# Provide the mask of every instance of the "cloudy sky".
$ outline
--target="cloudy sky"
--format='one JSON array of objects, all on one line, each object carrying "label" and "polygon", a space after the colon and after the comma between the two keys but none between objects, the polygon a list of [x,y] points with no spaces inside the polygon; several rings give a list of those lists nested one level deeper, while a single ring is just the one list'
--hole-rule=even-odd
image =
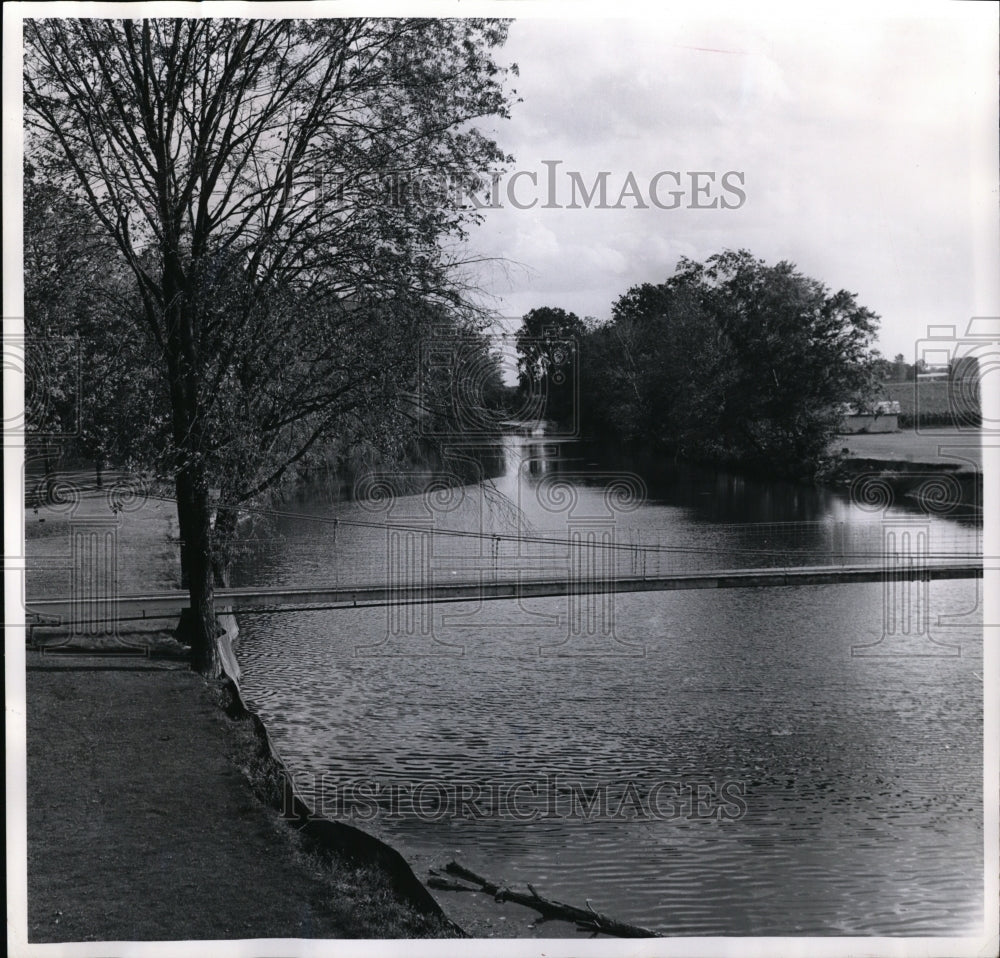
[{"label": "cloudy sky", "polygon": [[[613,301],[634,283],[664,281],[681,255],[700,260],[723,249],[744,247],[771,263],[785,258],[834,289],[846,288],[882,316],[881,350],[911,356],[928,325],[964,327],[970,316],[996,310],[997,152],[997,5],[942,2],[928,7],[890,8],[873,4],[869,11],[796,17],[681,19],[676,14],[618,19],[523,18],[513,24],[505,53],[521,67],[512,119],[495,125],[495,134],[517,161],[497,190],[503,208],[487,211],[472,240],[475,253],[514,262],[483,271],[481,281],[500,313],[513,317],[542,305],[560,306],[584,316],[608,317]],[[570,204],[573,171],[588,190],[605,170],[608,209],[588,208],[577,187],[577,209],[553,208]],[[652,178],[661,171],[681,174],[657,179],[654,192],[662,206],[672,205],[671,190],[682,190],[679,209],[659,209],[649,196]],[[721,184],[723,173],[742,173],[744,200]],[[702,192],[692,191],[692,172],[716,174],[696,179]]]}]

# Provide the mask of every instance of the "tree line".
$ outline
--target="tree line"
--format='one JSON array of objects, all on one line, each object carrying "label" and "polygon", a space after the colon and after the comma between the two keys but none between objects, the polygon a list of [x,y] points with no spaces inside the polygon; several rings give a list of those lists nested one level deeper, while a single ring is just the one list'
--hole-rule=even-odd
[{"label": "tree line", "polygon": [[979,366],[978,357],[971,355],[951,356],[946,364],[931,365],[923,358],[917,358],[914,363],[907,363],[903,353],[897,353],[893,360],[879,358],[877,365],[878,370],[885,383],[913,383],[921,379],[933,379],[951,381],[974,380],[979,374]]},{"label": "tree line", "polygon": [[677,457],[796,477],[815,475],[825,464],[829,442],[841,421],[840,403],[872,400],[882,376],[881,359],[873,346],[880,318],[847,291],[833,292],[786,261],[771,266],[745,250],[728,250],[699,263],[684,257],[665,283],[634,285],[613,304],[610,321],[596,322],[550,306],[528,313],[518,339],[520,390],[544,393],[549,417],[601,442],[638,444]]}]

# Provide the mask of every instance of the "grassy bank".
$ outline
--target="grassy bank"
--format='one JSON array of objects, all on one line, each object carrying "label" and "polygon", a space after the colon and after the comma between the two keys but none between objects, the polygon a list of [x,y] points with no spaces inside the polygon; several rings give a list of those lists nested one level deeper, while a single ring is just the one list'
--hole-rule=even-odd
[{"label": "grassy bank", "polygon": [[890,433],[848,434],[836,436],[830,445],[831,453],[841,453],[852,459],[878,460],[948,466],[958,469],[975,469],[981,467],[982,458],[979,429],[957,431],[945,428],[911,429]]},{"label": "grassy bank", "polygon": [[[141,631],[68,640],[64,629],[36,628],[27,654],[28,874],[28,929],[31,942],[259,938],[396,938],[461,936],[397,853],[377,840],[338,823],[316,821],[289,799],[285,774],[258,719],[245,710],[234,687],[210,685],[188,669],[184,649],[171,638],[169,622],[148,622]],[[62,500],[24,510],[28,554],[35,561],[27,583],[27,597],[70,594],[73,524],[112,521],[117,529],[114,558],[119,592],[176,587],[176,521],[172,503],[138,495],[127,501],[111,493],[115,476],[99,489],[89,475],[64,476]]]},{"label": "grassy bank", "polygon": [[827,478],[831,484],[850,489],[852,498],[868,505],[881,502],[917,508],[924,512],[956,519],[981,519],[983,497],[982,454],[978,430],[929,429],[912,429],[883,434],[855,434],[838,436],[831,442],[830,453],[841,457]]},{"label": "grassy bank", "polygon": [[460,931],[432,909],[400,891],[400,880],[379,861],[321,846],[301,828],[292,827],[280,813],[283,773],[270,757],[253,720],[235,708],[229,689],[211,686],[176,662],[29,653],[27,683],[28,845],[28,925],[30,942],[271,938],[346,938],[455,937]]}]

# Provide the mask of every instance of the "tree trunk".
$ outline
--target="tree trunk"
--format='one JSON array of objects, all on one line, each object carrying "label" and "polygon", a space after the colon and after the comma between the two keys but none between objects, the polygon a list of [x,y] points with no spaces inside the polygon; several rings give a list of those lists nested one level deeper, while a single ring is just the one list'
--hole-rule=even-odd
[{"label": "tree trunk", "polygon": [[216,587],[225,588],[230,586],[230,576],[233,560],[233,549],[238,522],[239,511],[233,507],[220,505],[217,509],[213,535],[213,552],[212,557],[213,565],[214,583]]},{"label": "tree trunk", "polygon": [[176,483],[178,519],[181,537],[181,552],[182,568],[191,604],[183,611],[177,629],[177,638],[192,648],[192,668],[210,678],[219,678],[223,675],[222,660],[218,640],[225,633],[217,621],[214,605],[214,586],[212,560],[212,537],[207,483],[189,469],[183,469],[178,472]]},{"label": "tree trunk", "polygon": [[224,675],[225,650],[219,640],[225,633],[215,615],[212,558],[212,536],[209,485],[204,458],[203,423],[200,405],[201,367],[198,356],[197,316],[186,296],[186,283],[176,237],[165,235],[162,240],[164,257],[163,290],[167,310],[164,318],[172,413],[173,437],[177,452],[176,493],[181,549],[182,584],[188,590],[190,605],[182,613],[176,634],[178,639],[191,646],[192,668],[209,678],[216,679]]}]

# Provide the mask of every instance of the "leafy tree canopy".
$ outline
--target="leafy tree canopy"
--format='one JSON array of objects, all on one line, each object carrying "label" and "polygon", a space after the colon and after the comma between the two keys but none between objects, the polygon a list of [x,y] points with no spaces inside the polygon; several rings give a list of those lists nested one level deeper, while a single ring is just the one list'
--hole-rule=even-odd
[{"label": "leafy tree canopy", "polygon": [[611,322],[585,338],[583,362],[584,426],[592,432],[652,442],[687,456],[791,474],[807,474],[817,469],[840,420],[839,403],[865,397],[874,389],[879,357],[871,350],[879,318],[846,291],[833,292],[786,261],[772,266],[742,250],[719,253],[702,264],[683,258],[667,282],[633,287],[614,304]]},{"label": "leafy tree canopy", "polygon": [[40,19],[24,23],[26,155],[44,181],[84,206],[130,275],[134,307],[122,335],[160,379],[169,424],[166,451],[176,483],[183,575],[191,591],[190,635],[199,667],[214,675],[218,670],[212,590],[213,529],[209,490],[218,486],[233,507],[281,484],[296,465],[353,429],[390,434],[401,397],[416,381],[420,339],[445,310],[458,325],[476,324],[460,271],[460,241],[477,213],[455,197],[508,158],[476,122],[507,114],[509,74],[493,57],[506,38],[505,20],[389,19],[246,20],[199,18],[150,20]]}]

